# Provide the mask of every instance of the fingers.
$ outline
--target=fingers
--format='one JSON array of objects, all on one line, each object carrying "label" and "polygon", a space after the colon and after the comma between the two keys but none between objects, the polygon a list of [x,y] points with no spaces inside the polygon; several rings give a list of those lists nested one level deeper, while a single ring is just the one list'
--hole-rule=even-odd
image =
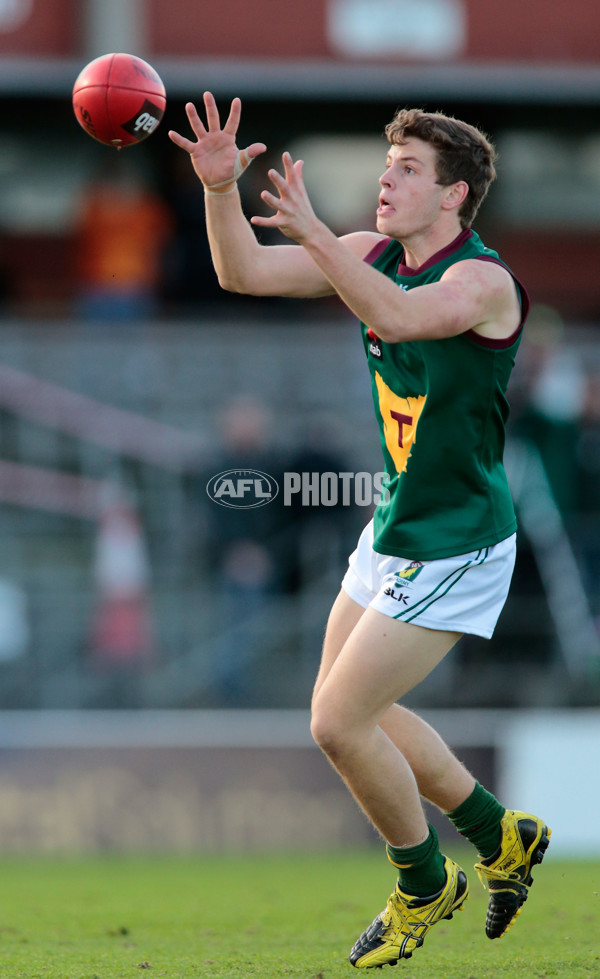
[{"label": "fingers", "polygon": [[231,135],[236,135],[241,115],[241,100],[237,97],[232,100],[229,116],[223,128],[223,131]]},{"label": "fingers", "polygon": [[270,207],[275,211],[279,210],[282,200],[269,192],[265,190],[266,191],[262,191],[260,195],[262,200]]},{"label": "fingers", "polygon": [[196,144],[171,129],[168,133],[169,137],[174,144],[186,152],[191,154]]},{"label": "fingers", "polygon": [[220,118],[215,99],[211,92],[206,91],[203,96],[208,125],[209,132],[220,131]]},{"label": "fingers", "polygon": [[290,153],[286,151],[282,156],[286,177],[287,183],[297,183],[297,177],[302,178],[303,161],[301,160],[294,162]]},{"label": "fingers", "polygon": [[250,219],[250,223],[255,226],[278,228],[279,226],[279,220],[278,215],[273,215],[269,217],[265,216],[252,216]]},{"label": "fingers", "polygon": [[[185,108],[186,114],[194,135],[200,139],[208,134],[194,104],[191,102],[187,102]],[[192,153],[197,144],[174,131],[170,130],[168,135],[172,142],[183,150],[188,153]]]},{"label": "fingers", "polygon": [[286,187],[296,187],[302,179],[303,161],[299,160],[294,163],[290,154],[286,152],[282,155],[282,159],[284,166],[285,176],[274,169],[268,170],[268,177],[276,187],[281,194]]},{"label": "fingers", "polygon": [[[287,183],[287,179],[283,176],[275,169],[269,169],[267,176],[276,187],[280,194],[282,193]],[[268,193],[267,191],[262,193]]]},{"label": "fingers", "polygon": [[[260,195],[261,199],[271,208],[277,213],[266,220],[273,223],[277,220],[278,215],[283,213],[284,210],[289,211],[289,199],[285,192],[288,185],[284,177],[275,170],[270,170],[268,176],[274,184],[278,191],[280,196],[279,197],[267,190],[263,190]],[[260,221],[255,223],[264,223],[265,220],[261,216]]]},{"label": "fingers", "polygon": [[277,228],[285,235],[297,241],[301,240],[307,220],[311,220],[311,209],[302,180],[303,160],[294,161],[289,153],[285,152],[282,156],[284,174],[274,169],[268,170],[268,176],[275,189],[275,193],[264,189],[260,195],[263,202],[276,213],[269,216],[257,215],[250,218],[250,224],[263,228]]},{"label": "fingers", "polygon": [[285,151],[282,155],[282,160],[287,181],[288,183],[293,176],[295,171],[294,170],[292,158],[289,152]]},{"label": "fingers", "polygon": [[199,115],[195,106],[192,102],[188,102],[185,107],[188,120],[193,131],[197,138],[200,138],[206,135],[206,129]]},{"label": "fingers", "polygon": [[248,147],[239,151],[238,158],[239,162],[236,162],[236,166],[234,174],[237,179],[241,174],[252,162],[257,156],[266,151],[266,145],[258,142]]},{"label": "fingers", "polygon": [[243,151],[247,156],[249,162],[266,151],[267,147],[264,143],[254,143],[249,146]]}]

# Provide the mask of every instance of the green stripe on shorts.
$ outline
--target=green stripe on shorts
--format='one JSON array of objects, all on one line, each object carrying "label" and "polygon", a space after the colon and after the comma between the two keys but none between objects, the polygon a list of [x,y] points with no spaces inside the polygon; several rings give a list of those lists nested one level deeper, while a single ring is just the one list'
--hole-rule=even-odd
[{"label": "green stripe on shorts", "polygon": [[[402,619],[408,622],[412,621],[428,609],[433,604],[438,600],[446,595],[470,567],[483,563],[487,557],[490,547],[486,547],[481,558],[482,549],[479,550],[475,558],[470,560],[464,565],[456,569],[439,582],[434,589],[425,596],[393,617],[396,619]],[[447,582],[449,583],[443,592],[436,594]],[[411,611],[415,614],[410,615]]]}]

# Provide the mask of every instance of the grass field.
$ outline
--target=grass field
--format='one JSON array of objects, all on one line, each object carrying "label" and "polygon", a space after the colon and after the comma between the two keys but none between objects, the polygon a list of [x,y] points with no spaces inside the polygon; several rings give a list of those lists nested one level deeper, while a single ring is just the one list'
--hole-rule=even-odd
[{"label": "grass field", "polygon": [[[385,903],[394,881],[393,872],[379,851],[344,854],[223,858],[108,858],[104,859],[12,858],[3,862],[0,931],[0,977],[6,979],[123,979],[141,977],[239,979],[243,977],[323,979],[361,975],[346,960],[353,941]],[[422,949],[388,975],[394,979],[405,973],[420,979],[533,979],[556,976],[566,979],[581,979],[600,975],[600,862],[561,862],[549,856],[536,873],[536,884],[522,916],[505,938],[491,943],[482,932],[487,898],[473,871],[469,875],[472,893],[463,913],[433,928]],[[452,853],[467,869],[473,865],[472,854]]]}]

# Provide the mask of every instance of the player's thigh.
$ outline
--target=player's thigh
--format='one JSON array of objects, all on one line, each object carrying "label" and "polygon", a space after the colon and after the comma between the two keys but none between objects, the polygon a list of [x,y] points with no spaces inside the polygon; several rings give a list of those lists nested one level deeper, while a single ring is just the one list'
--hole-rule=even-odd
[{"label": "player's thigh", "polygon": [[348,596],[342,588],[339,593],[333,605],[329,616],[324,639],[320,667],[315,684],[313,696],[317,693],[327,676],[332,666],[348,639],[353,630],[365,612],[365,609]]},{"label": "player's thigh", "polygon": [[439,663],[460,637],[460,633],[430,629],[399,621],[368,607],[358,620],[324,679],[315,702],[315,708],[325,710],[335,721],[336,727],[367,728],[378,723],[390,706],[421,682]]}]

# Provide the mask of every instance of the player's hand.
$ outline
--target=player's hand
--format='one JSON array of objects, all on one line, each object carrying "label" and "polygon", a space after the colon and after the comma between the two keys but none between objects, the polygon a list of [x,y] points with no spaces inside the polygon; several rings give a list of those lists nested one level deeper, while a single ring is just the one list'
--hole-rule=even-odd
[{"label": "player's hand", "polygon": [[303,160],[294,162],[290,154],[286,152],[282,156],[284,175],[273,169],[267,173],[278,193],[279,197],[267,191],[261,192],[261,197],[276,213],[269,217],[257,216],[251,217],[251,223],[260,227],[278,228],[283,234],[299,243],[305,242],[310,235],[321,223],[314,213],[303,179]]},{"label": "player's hand", "polygon": [[203,123],[194,104],[190,102],[186,104],[186,113],[196,141],[191,140],[172,130],[168,134],[173,143],[189,154],[195,171],[205,188],[213,189],[212,193],[227,193],[232,190],[239,177],[255,157],[266,151],[266,146],[262,143],[254,143],[240,151],[235,142],[241,114],[241,99],[235,98],[232,103],[228,119],[222,129],[218,110],[214,97],[209,91],[203,95],[208,129]]}]

